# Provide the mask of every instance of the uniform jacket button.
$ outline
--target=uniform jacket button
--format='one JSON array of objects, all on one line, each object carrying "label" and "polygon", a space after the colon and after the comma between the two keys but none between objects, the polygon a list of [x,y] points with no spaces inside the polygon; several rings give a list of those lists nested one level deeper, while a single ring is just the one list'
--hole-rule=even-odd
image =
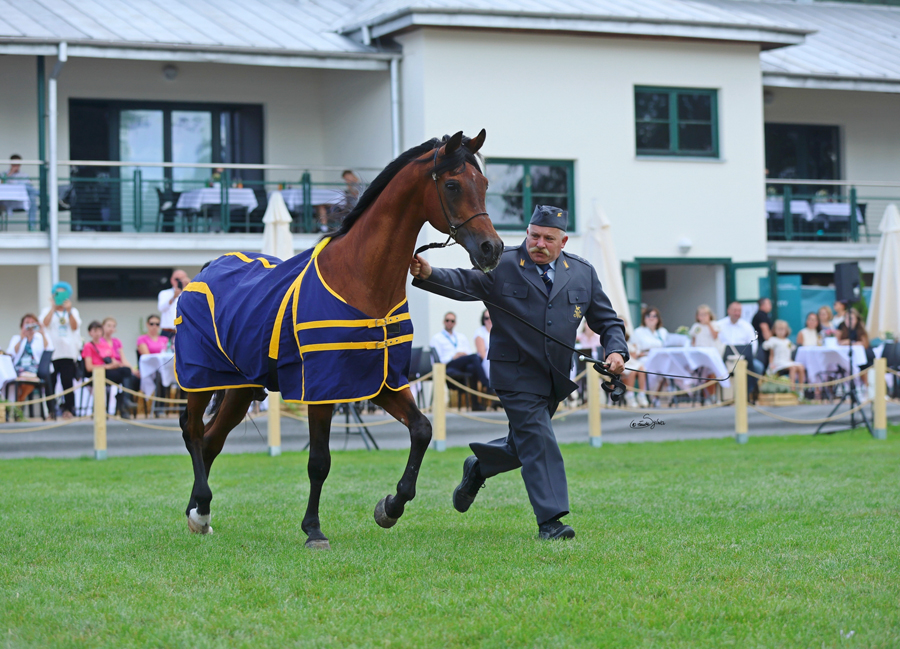
[{"label": "uniform jacket button", "polygon": [[551,325],[552,325],[552,321],[548,321],[548,326]]}]

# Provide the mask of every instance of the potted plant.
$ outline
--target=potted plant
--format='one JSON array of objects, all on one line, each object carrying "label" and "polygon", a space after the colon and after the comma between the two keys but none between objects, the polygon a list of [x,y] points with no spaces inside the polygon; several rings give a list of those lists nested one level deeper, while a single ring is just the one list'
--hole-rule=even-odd
[{"label": "potted plant", "polygon": [[759,385],[759,397],[758,401],[759,405],[770,406],[779,406],[798,405],[799,401],[797,393],[793,391],[791,381],[785,376],[774,376],[768,375],[765,381],[761,381]]}]

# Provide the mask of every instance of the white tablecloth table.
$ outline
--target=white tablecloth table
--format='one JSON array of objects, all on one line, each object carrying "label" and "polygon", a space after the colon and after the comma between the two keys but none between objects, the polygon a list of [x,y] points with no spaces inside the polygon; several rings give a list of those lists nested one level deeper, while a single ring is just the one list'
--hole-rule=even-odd
[{"label": "white tablecloth table", "polygon": [[[824,203],[815,203],[812,208],[813,214],[816,219],[822,217],[827,221],[845,221],[849,220],[850,214],[850,203],[828,202]],[[864,223],[864,218],[858,205],[856,211],[857,223]]]},{"label": "white tablecloth table", "polygon": [[[808,347],[800,346],[797,351],[795,361],[805,366],[807,373],[807,382],[813,383],[820,382],[826,372],[834,372],[839,368],[849,375],[848,347],[842,346],[837,348],[820,346],[814,347]],[[853,345],[852,349],[853,359],[853,373],[858,372],[861,365],[866,363],[865,349],[859,345]]]},{"label": "white tablecloth table", "polygon": [[7,383],[16,379],[17,375],[11,356],[4,354],[0,356],[0,394],[5,394],[5,390]]},{"label": "white tablecloth table", "polygon": [[175,382],[174,357],[174,353],[170,352],[164,352],[155,354],[142,354],[139,361],[139,370],[141,375],[140,386],[141,392],[148,395],[155,395],[155,379],[158,372],[163,387],[169,387]]},{"label": "white tablecloth table", "polygon": [[29,210],[30,202],[26,186],[22,184],[4,183],[0,185],[0,209],[17,210]]},{"label": "white tablecloth table", "polygon": [[[812,221],[815,217],[809,201],[800,199],[791,200],[791,211],[792,215],[801,217],[807,221]],[[767,198],[765,204],[768,218],[783,218],[784,202],[783,198]]]},{"label": "white tablecloth table", "polygon": [[[329,205],[338,204],[343,201],[345,196],[344,192],[338,190],[323,188],[311,188],[310,196],[312,205]],[[304,206],[304,193],[302,188],[294,188],[290,189],[280,190],[286,205],[290,211],[296,211]]]},{"label": "white tablecloth table", "polygon": [[[713,374],[718,378],[726,377],[729,373],[717,349],[713,347],[667,347],[651,349],[648,355],[642,360],[645,370],[660,373],[689,376],[700,370],[706,370],[705,374]],[[730,380],[721,381],[722,387],[730,387]],[[655,378],[650,374],[647,378]]]},{"label": "white tablecloth table", "polygon": [[[201,210],[204,205],[220,205],[222,200],[222,189],[213,187],[208,187],[184,192],[180,196],[176,205],[176,209],[184,209]],[[258,202],[252,189],[246,188],[228,188],[227,193],[229,205],[233,207],[247,207],[248,211],[253,211],[258,206]]]}]

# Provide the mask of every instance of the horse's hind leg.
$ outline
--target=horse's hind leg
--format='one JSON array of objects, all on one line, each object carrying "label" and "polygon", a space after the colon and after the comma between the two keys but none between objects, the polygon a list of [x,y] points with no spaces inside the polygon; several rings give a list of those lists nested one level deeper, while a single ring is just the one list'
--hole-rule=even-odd
[{"label": "horse's hind leg", "polygon": [[396,496],[387,495],[376,506],[374,515],[377,524],[385,528],[391,528],[404,512],[405,504],[415,497],[417,479],[424,456],[432,437],[431,423],[418,409],[409,389],[394,391],[385,387],[372,401],[409,428],[411,444],[407,465],[401,479],[398,483]]},{"label": "horse's hind leg", "polygon": [[194,476],[194,480],[191,493],[191,502],[196,503],[196,507],[188,511],[188,524],[191,531],[204,534],[212,533],[212,529],[209,525],[210,511],[210,505],[212,494],[207,481],[207,474],[203,458],[203,443],[204,429],[203,415],[212,396],[212,392],[193,392],[188,394],[186,407],[180,419],[183,436],[187,449],[191,457]]},{"label": "horse's hind leg", "polygon": [[[253,399],[262,396],[257,393],[259,389],[251,388],[238,388],[220,392],[218,398],[222,400],[215,410],[215,414],[205,426],[201,447],[201,455],[204,467],[205,475],[208,481],[212,464],[221,451],[228,435],[243,419],[246,414]],[[190,519],[190,511],[199,507],[192,491],[190,500],[185,513]],[[193,458],[192,445],[189,436],[185,433],[186,445]]]},{"label": "horse's hind leg", "polygon": [[331,420],[334,406],[330,405],[310,405],[308,409],[310,438],[309,451],[308,472],[310,483],[310,493],[307,509],[300,528],[308,535],[306,547],[312,549],[331,549],[327,537],[321,532],[318,511],[320,498],[323,485],[329,473],[331,464],[329,444]]}]

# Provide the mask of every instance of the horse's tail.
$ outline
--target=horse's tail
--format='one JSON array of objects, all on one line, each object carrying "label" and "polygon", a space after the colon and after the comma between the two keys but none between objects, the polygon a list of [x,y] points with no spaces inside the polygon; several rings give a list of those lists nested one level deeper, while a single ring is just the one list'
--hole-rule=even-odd
[{"label": "horse's tail", "polygon": [[214,393],[207,411],[210,417],[209,423],[211,424],[214,422],[218,415],[225,396],[226,390],[222,389],[223,390],[216,390]]}]

